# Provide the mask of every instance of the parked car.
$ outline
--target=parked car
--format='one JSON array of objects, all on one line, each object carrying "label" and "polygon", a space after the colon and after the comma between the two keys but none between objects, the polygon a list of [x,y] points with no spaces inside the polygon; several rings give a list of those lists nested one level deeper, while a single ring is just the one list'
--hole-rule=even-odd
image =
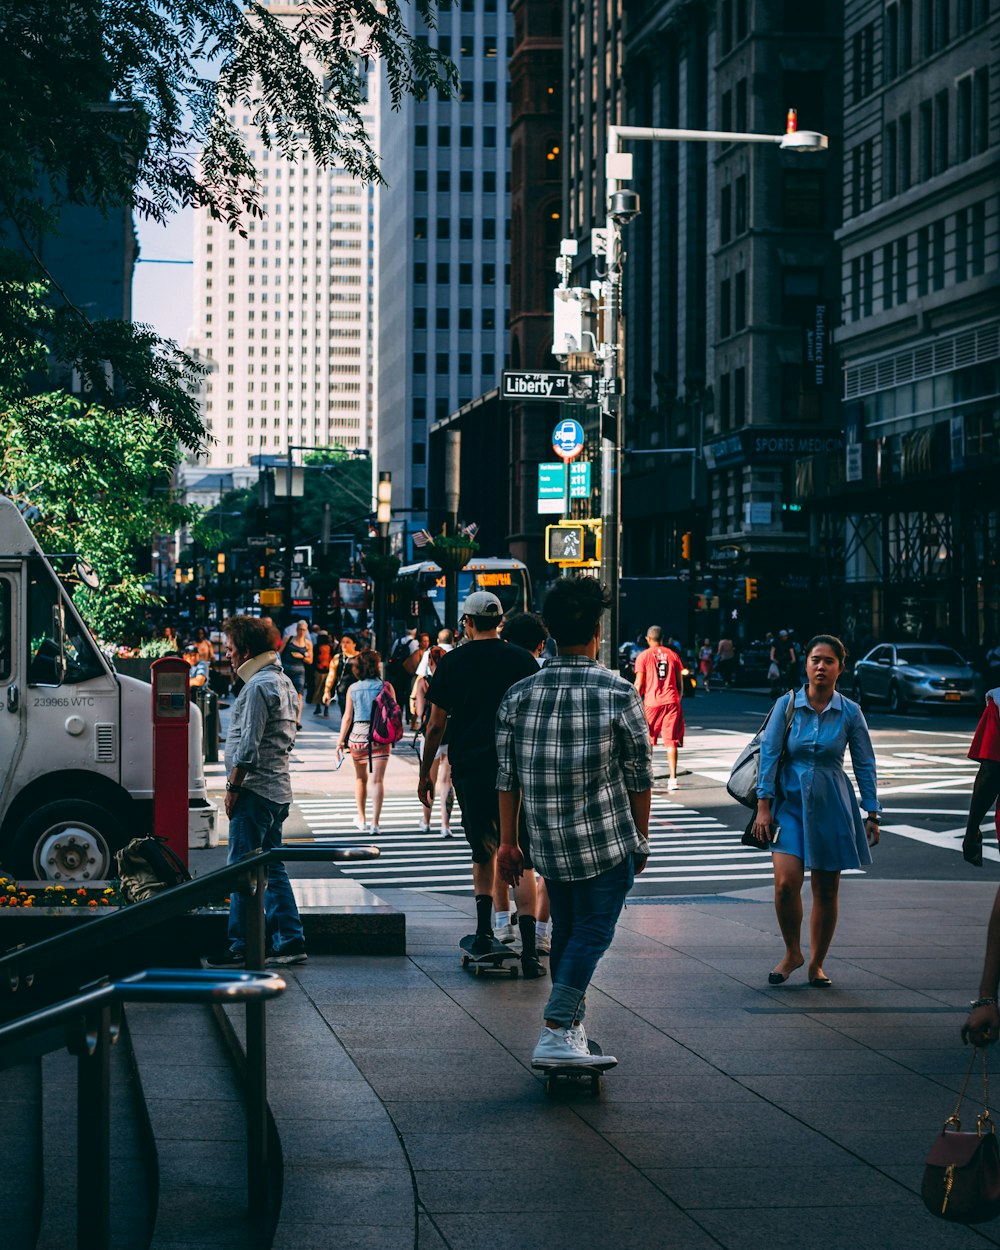
[{"label": "parked car", "polygon": [[[635,659],[646,647],[638,642],[626,642],[619,648],[618,657],[619,674],[631,683],[635,681]],[[682,697],[693,697],[697,689],[694,663],[681,654],[680,657],[684,666],[682,670]]]},{"label": "parked car", "polygon": [[855,664],[851,690],[854,699],[863,704],[885,700],[892,712],[903,713],[909,705],[979,707],[982,699],[980,676],[955,649],[939,644],[889,643],[877,646]]}]

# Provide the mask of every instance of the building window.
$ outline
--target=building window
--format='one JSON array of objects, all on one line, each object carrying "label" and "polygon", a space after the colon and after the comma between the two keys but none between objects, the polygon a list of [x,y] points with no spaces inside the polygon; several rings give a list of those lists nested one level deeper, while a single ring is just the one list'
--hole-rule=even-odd
[{"label": "building window", "polygon": [[972,276],[981,276],[985,270],[986,212],[986,205],[984,201],[980,201],[972,206],[971,211],[972,220],[971,233],[972,242],[971,247],[971,270]]},{"label": "building window", "polygon": [[725,186],[721,188],[720,201],[720,245],[728,244],[732,237],[732,186]]},{"label": "building window", "polygon": [[482,227],[482,236],[484,240],[490,241],[495,240],[496,234],[496,219],[489,217],[483,220]]},{"label": "building window", "polygon": [[437,240],[448,240],[450,237],[450,218],[446,217],[438,217],[436,225]]},{"label": "building window", "polygon": [[436,281],[437,285],[448,285],[450,282],[450,264],[447,262],[438,262],[436,266]]},{"label": "building window", "polygon": [[422,352],[418,352],[413,354],[413,370],[414,374],[426,374],[426,353]]},{"label": "building window", "polygon": [[989,140],[989,71],[986,66],[976,71],[973,85],[972,128],[972,144],[973,154],[981,154],[987,151]]},{"label": "building window", "polygon": [[468,241],[473,239],[473,219],[470,217],[462,217],[459,221],[459,239]]},{"label": "building window", "polygon": [[894,294],[893,271],[893,261],[894,251],[893,244],[885,244],[882,250],[882,303],[885,310],[892,309]]},{"label": "building window", "polygon": [[482,285],[489,286],[495,285],[496,281],[496,266],[491,263],[484,263],[482,266]]},{"label": "building window", "polygon": [[896,280],[896,304],[905,304],[908,297],[908,241],[906,235],[896,240],[896,256],[895,260]]},{"label": "building window", "polygon": [[495,353],[483,353],[481,360],[481,366],[482,378],[487,379],[492,378],[495,372]]},{"label": "building window", "polygon": [[928,293],[929,287],[930,241],[930,232],[929,227],[922,227],[916,232],[917,244],[917,263],[916,288],[918,296],[924,296]]},{"label": "building window", "polygon": [[463,148],[471,148],[474,144],[474,127],[470,125],[464,125],[460,127],[460,146]]},{"label": "building window", "polygon": [[746,370],[743,366],[734,370],[733,379],[733,428],[740,428],[745,424],[746,416]]},{"label": "building window", "polygon": [[472,369],[472,358],[471,353],[459,353],[458,362],[458,371],[459,375],[471,375]]},{"label": "building window", "polygon": [[438,170],[436,177],[436,185],[438,193],[446,193],[450,192],[451,186],[451,182],[450,171],[446,170]]},{"label": "building window", "polygon": [[426,148],[428,143],[428,129],[427,125],[421,124],[414,127],[414,142],[416,147],[422,147]]},{"label": "building window", "polygon": [[934,175],[940,174],[949,167],[949,91],[945,90],[935,96],[934,107]]},{"label": "building window", "polygon": [[733,103],[731,89],[722,93],[720,114],[721,118],[721,129],[724,131],[732,131],[733,127]]},{"label": "building window", "polygon": [[747,231],[749,227],[748,178],[747,174],[740,174],[735,181],[735,192],[734,209],[735,219],[734,224],[735,234],[739,236]]},{"label": "building window", "polygon": [[897,193],[898,139],[897,123],[893,122],[887,125],[885,129],[883,143],[882,178],[882,187],[883,199],[893,198]]},{"label": "building window", "polygon": [[919,114],[919,177],[922,182],[932,176],[934,147],[933,138],[933,109],[930,101],[925,101],[920,105]]},{"label": "building window", "polygon": [[484,194],[495,194],[497,189],[496,180],[496,170],[484,170],[482,177],[482,189]]},{"label": "building window", "polygon": [[414,442],[412,445],[412,461],[414,465],[424,465],[426,462],[426,444],[422,442]]},{"label": "building window", "polygon": [[850,300],[851,320],[855,321],[860,319],[861,311],[861,257],[853,257],[851,263],[851,283]]},{"label": "building window", "polygon": [[448,330],[450,321],[450,310],[448,306],[442,306],[437,308],[435,326],[436,330]]},{"label": "building window", "polygon": [[823,229],[823,174],[817,170],[791,170],[783,171],[783,194],[782,199],[783,225],[788,228],[807,229]]},{"label": "building window", "polygon": [[427,266],[426,262],[416,261],[413,266],[413,280],[415,285],[426,285],[427,279]]},{"label": "building window", "polygon": [[899,189],[901,193],[907,191],[912,184],[912,122],[908,113],[899,118]]},{"label": "building window", "polygon": [[422,306],[418,306],[413,308],[413,328],[419,330],[427,329],[427,308]]},{"label": "building window", "polygon": [[496,322],[495,311],[493,307],[484,307],[481,312],[481,328],[484,330],[494,330]]},{"label": "building window", "polygon": [[720,433],[727,433],[731,427],[731,376],[728,372],[719,377],[719,396],[718,429]]},{"label": "building window", "polygon": [[461,262],[459,265],[459,285],[471,285],[473,278],[473,265],[469,262]]},{"label": "building window", "polygon": [[496,126],[484,126],[482,133],[482,146],[485,148],[496,148]]},{"label": "building window", "polygon": [[450,147],[451,141],[451,128],[449,124],[442,124],[437,127],[437,144],[438,148],[445,148]]},{"label": "building window", "polygon": [[890,4],[885,11],[884,20],[883,43],[883,83],[889,83],[897,77],[899,61],[899,9],[897,4]]},{"label": "building window", "polygon": [[437,375],[441,375],[448,376],[450,369],[450,354],[447,352],[436,352],[435,371]]},{"label": "building window", "polygon": [[414,239],[427,239],[427,217],[414,217]]},{"label": "building window", "polygon": [[725,338],[731,334],[731,279],[724,279],[720,285],[719,316],[719,323],[720,337]]},{"label": "building window", "polygon": [[426,193],[428,189],[428,171],[425,169],[416,169],[414,172],[414,193]]},{"label": "building window", "polygon": [[470,194],[474,192],[473,177],[473,172],[470,170],[461,170],[459,176],[460,188],[460,193],[465,194]]},{"label": "building window", "polygon": [[956,95],[956,156],[959,163],[970,160],[972,154],[972,115],[973,77],[971,73],[966,75],[958,81]]},{"label": "building window", "polygon": [[747,78],[742,78],[737,81],[736,88],[736,104],[735,111],[736,131],[745,133],[749,127],[749,117],[747,87]]},{"label": "building window", "polygon": [[[411,505],[413,510],[417,512],[423,512],[426,508],[426,489],[423,487],[413,487],[411,494]],[[444,415],[447,416],[447,410]]]},{"label": "building window", "polygon": [[793,268],[789,267],[782,271],[782,301],[781,320],[784,325],[805,326],[812,321],[816,304],[820,302],[822,285],[822,273],[821,269]]},{"label": "building window", "polygon": [[968,210],[964,208],[955,213],[955,277],[956,283],[964,282],[968,275]]},{"label": "building window", "polygon": [[497,99],[497,85],[495,81],[490,80],[483,83],[483,101],[486,103],[495,103]]},{"label": "building window", "polygon": [[426,398],[414,398],[412,406],[412,415],[414,421],[422,421],[426,420],[426,415],[427,409],[426,402]]},{"label": "building window", "polygon": [[734,328],[737,332],[745,328],[747,321],[747,278],[745,270],[740,270],[735,274],[734,287],[734,312],[733,316]]},{"label": "building window", "polygon": [[[472,331],[472,323],[473,311],[471,307],[459,307],[459,313],[458,326],[459,330]],[[470,273],[470,284],[471,282],[471,271]]]}]

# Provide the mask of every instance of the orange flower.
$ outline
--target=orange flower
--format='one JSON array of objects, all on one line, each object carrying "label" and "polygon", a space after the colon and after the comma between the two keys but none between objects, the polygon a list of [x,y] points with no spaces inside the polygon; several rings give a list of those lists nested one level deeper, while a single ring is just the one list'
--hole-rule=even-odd
[{"label": "orange flower", "polygon": [[86,889],[81,887],[77,889],[76,894],[79,896],[83,896],[85,897],[87,893]]},{"label": "orange flower", "polygon": [[98,905],[98,901],[93,899],[88,902],[88,907],[97,909]]}]

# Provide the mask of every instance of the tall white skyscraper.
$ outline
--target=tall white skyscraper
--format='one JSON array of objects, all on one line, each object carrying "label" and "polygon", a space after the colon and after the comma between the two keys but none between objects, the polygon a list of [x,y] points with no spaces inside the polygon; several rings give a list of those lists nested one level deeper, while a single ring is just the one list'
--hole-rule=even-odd
[{"label": "tall white skyscraper", "polygon": [[[245,239],[199,210],[196,215],[194,259],[194,327],[189,346],[211,369],[203,385],[203,410],[212,445],[206,460],[217,467],[247,465],[251,456],[283,454],[290,444],[368,448],[371,443],[377,379],[373,363],[378,294],[372,269],[377,251],[376,192],[335,167],[322,170],[308,156],[294,164],[263,146],[249,112],[229,115],[230,123],[240,129],[260,175],[264,218],[248,220]],[[373,141],[378,141],[379,72],[368,74],[368,105],[364,120]]]}]

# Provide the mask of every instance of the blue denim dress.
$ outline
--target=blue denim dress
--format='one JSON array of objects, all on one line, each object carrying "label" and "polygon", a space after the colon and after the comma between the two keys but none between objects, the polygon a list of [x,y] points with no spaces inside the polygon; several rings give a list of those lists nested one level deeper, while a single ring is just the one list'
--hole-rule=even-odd
[{"label": "blue denim dress", "polygon": [[761,743],[758,796],[772,799],[773,818],[780,827],[780,836],[774,850],[800,857],[806,870],[837,871],[860,868],[872,862],[859,806],[843,768],[848,747],[865,811],[879,811],[875,759],[868,728],[859,706],[836,691],[822,714],[811,708],[805,687],[794,694],[795,710],[780,778],[775,777],[785,726],[788,694],[778,700]]}]

